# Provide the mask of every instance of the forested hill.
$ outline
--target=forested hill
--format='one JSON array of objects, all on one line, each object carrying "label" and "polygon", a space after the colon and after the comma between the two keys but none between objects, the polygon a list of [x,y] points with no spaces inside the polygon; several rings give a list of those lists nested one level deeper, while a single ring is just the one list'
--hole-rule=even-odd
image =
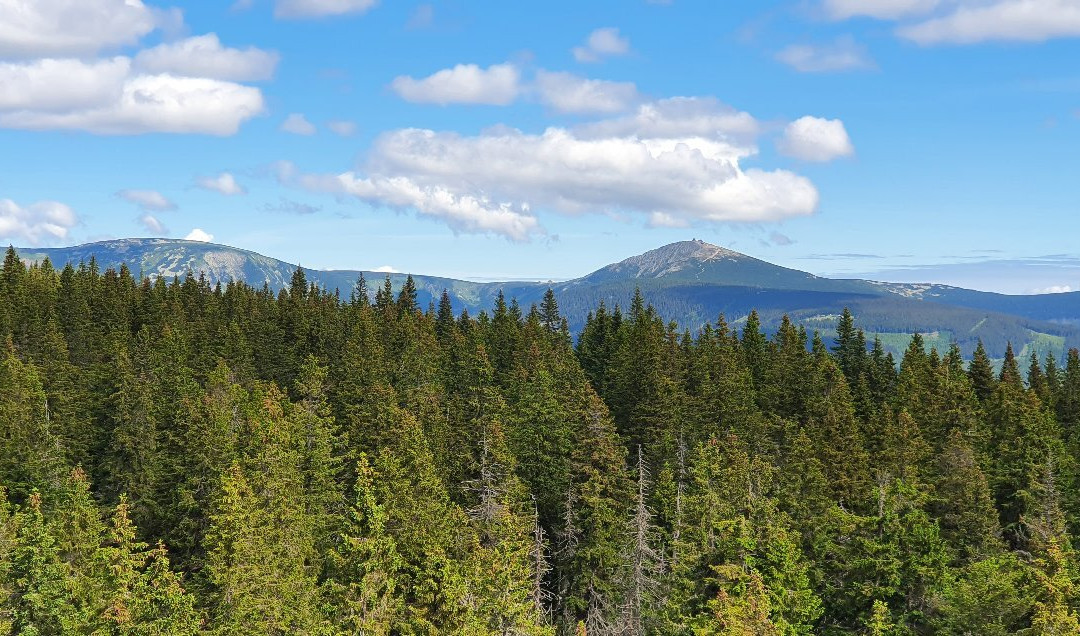
[{"label": "forested hill", "polygon": [[1080,353],[1018,361],[1010,349],[998,374],[981,349],[967,365],[955,347],[928,351],[918,336],[897,360],[867,339],[850,313],[840,316],[834,348],[785,319],[767,336],[754,313],[739,325],[718,322],[686,334],[637,294],[620,313],[597,305],[574,343],[554,292],[526,311],[503,301],[479,316],[456,311],[447,295],[428,310],[408,283],[399,293],[381,284],[345,299],[320,290],[297,271],[280,294],[238,283],[217,288],[197,279],[140,281],[126,271],[26,266],[10,251],[0,269],[0,633],[206,635],[276,634],[647,635],[1059,635],[1080,633],[1080,463]]},{"label": "forested hill", "polygon": [[[899,356],[916,331],[941,349],[955,341],[968,359],[981,339],[992,358],[1000,362],[1010,341],[1022,355],[1052,353],[1060,359],[1067,349],[1080,344],[1080,293],[1036,296],[1007,296],[938,285],[915,285],[825,278],[780,266],[697,240],[669,244],[569,281],[480,283],[413,274],[420,306],[434,302],[446,290],[456,311],[492,311],[500,292],[525,308],[540,302],[549,285],[554,289],[575,336],[581,329],[589,312],[601,302],[626,309],[636,289],[665,316],[694,331],[722,314],[736,324],[757,308],[764,330],[774,332],[785,314],[828,340],[834,337],[837,319],[844,307],[853,308],[867,332],[880,336],[885,349]],[[172,278],[203,274],[211,285],[237,280],[278,292],[286,286],[297,266],[243,250],[200,242],[165,239],[123,239],[64,248],[18,250],[27,262],[40,262],[47,256],[54,265],[89,263],[92,257],[100,270],[125,266],[136,276]],[[349,298],[361,274],[374,286],[389,276],[395,293],[400,291],[407,275],[352,271],[307,270],[305,274],[316,285]]]}]

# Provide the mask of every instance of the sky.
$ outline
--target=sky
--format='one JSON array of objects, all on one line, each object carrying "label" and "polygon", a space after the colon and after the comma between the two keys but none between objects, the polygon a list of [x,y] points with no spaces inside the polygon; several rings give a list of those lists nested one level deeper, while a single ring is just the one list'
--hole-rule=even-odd
[{"label": "sky", "polygon": [[24,246],[68,245],[120,237],[160,236],[226,243],[313,268],[394,270],[481,280],[571,278],[672,241],[700,238],[778,264],[824,275],[952,284],[1007,293],[1046,293],[1080,290],[1080,4],[1074,0],[791,0],[746,2],[629,0],[483,2],[370,0],[256,0],[180,2],[125,0],[0,0],[0,242]]}]

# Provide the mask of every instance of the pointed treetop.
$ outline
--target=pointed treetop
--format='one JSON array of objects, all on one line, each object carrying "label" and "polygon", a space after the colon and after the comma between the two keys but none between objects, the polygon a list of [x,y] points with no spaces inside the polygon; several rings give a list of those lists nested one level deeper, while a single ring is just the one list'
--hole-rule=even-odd
[{"label": "pointed treetop", "polygon": [[1007,346],[1001,372],[999,377],[999,381],[1015,388],[1023,388],[1023,382],[1012,346],[1010,341]]},{"label": "pointed treetop", "polygon": [[980,338],[977,344],[968,371],[975,392],[980,401],[985,401],[992,395],[996,384],[993,372],[993,366]]}]

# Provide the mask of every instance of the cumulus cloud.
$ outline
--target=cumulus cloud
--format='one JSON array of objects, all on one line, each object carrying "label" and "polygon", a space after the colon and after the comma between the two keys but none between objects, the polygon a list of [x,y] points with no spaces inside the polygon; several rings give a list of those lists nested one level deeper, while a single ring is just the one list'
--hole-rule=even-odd
[{"label": "cumulus cloud", "polygon": [[899,36],[924,45],[945,44],[969,44],[987,41],[1041,42],[1049,39],[1080,36],[1080,5],[1074,0],[823,0],[826,11],[832,18],[840,20],[862,16],[885,20],[900,21],[896,31]]},{"label": "cumulus cloud", "polygon": [[358,128],[355,122],[344,120],[336,120],[328,122],[327,127],[334,133],[343,137],[349,137],[355,134]]},{"label": "cumulus cloud", "polygon": [[389,265],[384,265],[375,268],[371,270],[372,272],[385,273],[399,273],[397,269]]},{"label": "cumulus cloud", "polygon": [[137,189],[128,189],[117,192],[117,196],[133,204],[146,211],[171,211],[177,208],[175,204],[161,193],[155,190]]},{"label": "cumulus cloud", "polygon": [[165,21],[176,18],[176,14],[151,9],[138,0],[5,0],[0,3],[0,57],[40,57],[89,55],[104,50],[135,44]]},{"label": "cumulus cloud", "polygon": [[135,65],[141,70],[151,73],[171,73],[184,76],[209,78],[232,81],[258,81],[272,78],[280,57],[276,52],[265,51],[252,46],[242,49],[224,47],[215,33],[187,38],[176,42],[162,44],[139,52],[135,58]]},{"label": "cumulus cloud", "polygon": [[41,201],[23,207],[10,199],[0,199],[0,238],[13,243],[25,243],[31,246],[51,244],[67,239],[69,231],[78,224],[79,219],[73,209],[62,203],[55,201]]},{"label": "cumulus cloud", "polygon": [[142,38],[157,30],[167,35],[183,26],[181,11],[150,8],[138,0],[0,0],[0,64],[0,128],[79,130],[98,134],[187,133],[233,135],[242,123],[265,110],[261,91],[235,82],[265,79],[272,74],[278,56],[252,47],[243,50],[224,47],[215,34],[192,37],[139,52],[134,59],[128,56],[94,57],[107,50],[138,45]]},{"label": "cumulus cloud", "polygon": [[875,65],[868,55],[865,48],[849,36],[840,38],[832,43],[820,45],[806,44],[793,44],[776,53],[776,59],[800,72],[808,73],[815,72],[831,72],[872,69]]},{"label": "cumulus cloud", "polygon": [[519,242],[545,233],[533,210],[542,209],[568,214],[638,214],[651,225],[684,226],[698,223],[771,221],[812,214],[818,205],[818,191],[808,179],[789,171],[742,167],[741,160],[757,153],[753,137],[759,127],[753,118],[711,99],[678,98],[641,106],[634,114],[573,128],[551,127],[537,135],[503,127],[472,136],[421,129],[394,130],[379,136],[359,170],[327,175],[303,173],[290,164],[279,164],[278,177],[284,183],[310,191],[352,196],[376,205],[415,210],[421,215],[441,220],[457,231],[498,234]]},{"label": "cumulus cloud", "polygon": [[624,111],[642,100],[634,83],[592,79],[565,72],[558,72],[538,69],[530,80],[523,78],[519,69],[512,64],[504,63],[482,68],[474,64],[460,64],[420,79],[403,76],[394,79],[390,87],[402,98],[415,103],[508,105],[520,98],[533,99],[559,113],[574,113],[609,114]]},{"label": "cumulus cloud", "polygon": [[292,113],[286,117],[280,127],[282,131],[294,134],[307,136],[314,135],[318,129],[302,114],[298,113]]},{"label": "cumulus cloud", "polygon": [[138,219],[139,223],[149,232],[155,235],[167,236],[170,232],[159,219],[148,213],[141,215]]},{"label": "cumulus cloud", "polygon": [[558,112],[567,113],[611,113],[623,111],[641,99],[633,82],[619,82],[589,79],[565,72],[552,72],[541,70],[536,73],[535,88],[540,101]]},{"label": "cumulus cloud", "polygon": [[291,163],[281,163],[277,174],[282,181],[310,191],[342,195],[350,195],[373,204],[386,206],[396,209],[411,209],[426,217],[441,220],[457,232],[498,234],[516,241],[527,241],[534,235],[543,233],[536,218],[525,209],[513,209],[510,204],[495,202],[483,195],[463,194],[445,186],[424,184],[407,176],[381,176],[363,177],[351,172],[333,175],[300,174]]},{"label": "cumulus cloud", "polygon": [[22,63],[0,63],[0,116],[6,111],[28,111],[61,112],[72,109],[95,107],[106,107],[117,100],[121,94],[130,72],[130,59],[123,57],[88,62],[72,59],[45,59]]},{"label": "cumulus cloud", "polygon": [[378,0],[277,0],[274,12],[275,16],[281,18],[319,18],[338,15],[355,14],[363,14],[378,4]]},{"label": "cumulus cloud", "polygon": [[459,64],[449,69],[444,69],[420,80],[409,76],[399,76],[392,81],[391,89],[406,101],[421,103],[434,103],[443,105],[452,103],[471,104],[506,105],[512,103],[519,94],[520,73],[514,65],[506,63],[489,66],[485,69],[473,64]]},{"label": "cumulus cloud", "polygon": [[991,3],[975,2],[969,0],[946,14],[913,24],[903,26],[897,30],[899,35],[923,45],[951,43],[956,44],[967,44],[993,40],[1039,42],[1055,38],[1080,36],[1080,5],[1074,0],[1000,0]]},{"label": "cumulus cloud", "polygon": [[199,228],[194,228],[183,238],[186,240],[204,242],[209,242],[213,241],[214,236]]},{"label": "cumulus cloud", "polygon": [[630,49],[629,39],[620,35],[619,29],[612,27],[603,27],[595,30],[589,34],[584,44],[573,48],[572,52],[576,60],[580,62],[599,62],[606,58],[627,54]]},{"label": "cumulus cloud", "polygon": [[243,122],[265,110],[262,94],[257,88],[213,79],[167,75],[148,75],[133,73],[129,58],[118,58],[88,62],[70,59],[46,59],[23,63],[0,64],[0,127],[37,130],[48,129],[82,130],[102,134],[135,134],[151,132],[196,133],[219,135],[233,135]]},{"label": "cumulus cloud", "polygon": [[583,137],[597,139],[609,137],[627,137],[661,139],[707,139],[710,143],[724,145],[729,153],[739,157],[747,157],[757,152],[754,141],[761,132],[761,124],[750,114],[733,108],[714,98],[690,97],[674,97],[641,104],[633,113],[590,123],[576,129]]},{"label": "cumulus cloud", "polygon": [[777,142],[778,150],[785,155],[807,161],[824,162],[854,154],[854,148],[842,122],[836,118],[832,120],[810,116],[805,116],[786,125],[782,138]]},{"label": "cumulus cloud", "polygon": [[216,176],[210,177],[200,177],[196,182],[199,187],[229,196],[234,195],[246,194],[247,190],[236,181],[234,176],[228,172],[224,172]]}]

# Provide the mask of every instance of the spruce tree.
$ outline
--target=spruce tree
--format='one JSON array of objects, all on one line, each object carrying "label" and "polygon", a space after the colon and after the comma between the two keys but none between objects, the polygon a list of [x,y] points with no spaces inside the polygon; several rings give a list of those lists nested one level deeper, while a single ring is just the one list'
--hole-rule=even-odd
[{"label": "spruce tree", "polygon": [[32,364],[23,362],[17,356],[10,339],[0,352],[0,483],[7,487],[10,499],[17,503],[24,503],[31,492],[37,490],[46,495],[45,506],[50,505],[63,480],[64,468],[60,441],[53,433],[47,401],[37,370]]},{"label": "spruce tree", "polygon": [[208,580],[214,592],[214,611],[219,631],[224,634],[249,633],[253,630],[270,632],[311,631],[318,627],[321,619],[315,611],[317,571],[312,566],[316,555],[317,525],[305,505],[302,450],[303,440],[295,425],[288,420],[282,410],[282,395],[274,388],[255,398],[261,406],[251,423],[253,444],[244,462],[236,462],[224,473],[206,539],[209,550],[206,567]]},{"label": "spruce tree", "polygon": [[560,540],[562,549],[558,555],[557,564],[564,627],[582,620],[593,632],[613,629],[618,617],[617,610],[623,601],[621,581],[617,574],[626,566],[625,552],[621,548],[629,531],[623,507],[630,501],[631,484],[626,470],[625,453],[605,409],[598,399],[593,398],[579,418],[576,443],[571,455],[571,483]]},{"label": "spruce tree", "polygon": [[79,627],[77,610],[68,588],[68,578],[55,541],[48,531],[42,511],[42,496],[34,490],[27,498],[25,509],[16,515],[17,533],[14,546],[11,550],[8,574],[11,584],[11,593],[4,603],[4,615],[9,616],[12,634],[39,634],[43,636],[59,636],[70,633]]},{"label": "spruce tree", "polygon": [[1019,370],[1019,366],[1014,353],[1011,343],[1008,343],[1006,349],[1001,371],[999,377],[999,382],[1006,384],[1018,389],[1023,388],[1023,381]]},{"label": "spruce tree", "polygon": [[856,329],[853,316],[849,308],[845,307],[838,322],[836,330],[837,336],[833,351],[836,356],[838,365],[851,385],[855,384],[859,376],[864,370],[867,354],[865,336],[861,330]]},{"label": "spruce tree", "polygon": [[403,591],[398,577],[403,564],[394,539],[387,531],[385,509],[375,496],[375,476],[365,454],[360,454],[357,467],[354,503],[348,508],[340,533],[340,538],[329,559],[329,575],[323,586],[324,593],[331,607],[332,620],[336,629],[346,633],[362,633],[383,636],[390,634],[403,618]]},{"label": "spruce tree", "polygon": [[980,401],[984,402],[990,398],[996,385],[992,364],[980,338],[977,344],[969,368],[969,375],[976,394]]}]

